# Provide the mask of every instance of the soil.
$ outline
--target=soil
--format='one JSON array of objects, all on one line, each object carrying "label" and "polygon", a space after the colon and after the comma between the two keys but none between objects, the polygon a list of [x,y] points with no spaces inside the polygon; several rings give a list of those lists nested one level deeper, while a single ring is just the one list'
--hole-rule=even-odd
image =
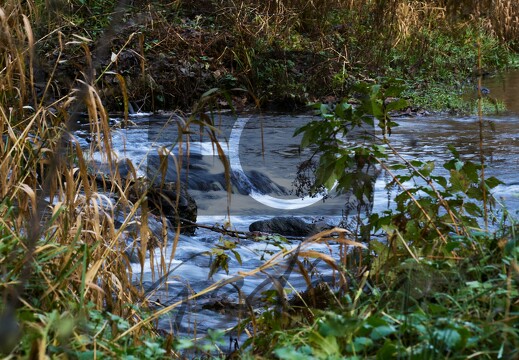
[{"label": "soil", "polygon": [[[51,102],[70,92],[74,88],[84,89],[85,83],[97,87],[104,105],[110,111],[124,111],[126,98],[129,111],[191,110],[208,90],[219,88],[218,96],[212,96],[206,105],[221,108],[232,108],[240,111],[255,107],[267,108],[271,110],[288,111],[304,108],[308,101],[323,99],[337,99],[339,95],[331,89],[330,80],[340,67],[329,55],[308,50],[284,50],[274,43],[267,46],[258,46],[258,38],[247,37],[245,30],[240,33],[234,26],[223,26],[229,19],[216,11],[211,1],[202,1],[196,7],[182,2],[176,7],[166,4],[134,1],[133,6],[120,6],[115,8],[105,26],[99,23],[86,23],[93,28],[67,27],[61,47],[56,36],[50,36],[38,44],[35,77],[39,97],[45,92],[46,101]],[[90,34],[94,41],[86,41],[84,34]],[[50,78],[51,86],[45,91]]]}]

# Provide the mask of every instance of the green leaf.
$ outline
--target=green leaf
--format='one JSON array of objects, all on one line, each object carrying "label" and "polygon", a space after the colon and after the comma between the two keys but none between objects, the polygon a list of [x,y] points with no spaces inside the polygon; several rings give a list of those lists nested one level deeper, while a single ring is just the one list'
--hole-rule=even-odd
[{"label": "green leaf", "polygon": [[382,360],[389,359],[393,359],[397,357],[398,351],[398,347],[392,342],[388,340],[386,340],[383,346],[378,350],[376,358]]},{"label": "green leaf", "polygon": [[336,337],[344,335],[345,328],[348,326],[348,323],[344,317],[338,314],[332,314],[324,319],[320,319],[318,325],[319,333],[324,337],[336,336]]},{"label": "green leaf", "polygon": [[408,105],[408,101],[404,99],[398,99],[395,101],[393,101],[386,105],[386,109],[387,111],[391,111],[405,109]]},{"label": "green leaf", "polygon": [[241,256],[236,250],[231,250],[239,264],[242,265],[242,261]]},{"label": "green leaf", "polygon": [[471,186],[466,192],[466,194],[469,198],[478,200],[482,201],[483,199],[483,193],[481,188],[476,186]]},{"label": "green leaf", "polygon": [[210,338],[211,342],[215,343],[224,344],[225,342],[225,337],[224,339],[225,333],[225,331],[219,329],[215,330],[211,329],[208,329],[208,337]]},{"label": "green leaf", "polygon": [[501,184],[505,184],[503,182],[498,179],[494,177],[490,177],[486,179],[485,182],[488,188],[492,189],[496,187]]},{"label": "green leaf", "polygon": [[451,143],[450,145],[449,143],[448,148],[457,160],[458,158],[459,160],[460,155],[458,151],[456,149]]},{"label": "green leaf", "polygon": [[207,91],[203,94],[202,95],[201,97],[204,98],[209,96],[221,90],[218,88],[213,88]]},{"label": "green leaf", "polygon": [[405,165],[401,164],[395,164],[390,166],[390,169],[395,170],[400,170],[407,169],[407,167]]},{"label": "green leaf", "polygon": [[285,360],[305,360],[311,358],[312,350],[308,347],[304,347],[300,349],[299,349],[283,347],[284,348],[279,348],[274,350],[274,354],[279,358]]},{"label": "green leaf", "polygon": [[448,170],[456,170],[457,168],[457,164],[461,162],[457,159],[451,159],[451,160],[445,163],[444,163],[443,167]]},{"label": "green leaf", "polygon": [[388,97],[399,97],[406,88],[403,79],[393,78],[386,79],[388,80],[380,79],[387,85],[385,86],[389,85],[385,91],[385,96]]},{"label": "green leaf", "polygon": [[359,352],[372,346],[374,341],[369,338],[365,337],[356,337],[352,343],[348,344],[348,348],[349,352]]},{"label": "green leaf", "polygon": [[427,177],[431,174],[435,167],[435,165],[434,161],[428,161],[420,170],[423,176]]},{"label": "green leaf", "polygon": [[458,192],[462,192],[464,193],[469,189],[470,183],[461,172],[453,170],[452,169],[450,173],[451,175],[450,180],[452,188],[453,191]]},{"label": "green leaf", "polygon": [[436,182],[444,188],[446,188],[448,183],[445,177],[441,176],[435,176],[430,178]]},{"label": "green leaf", "polygon": [[319,109],[320,114],[328,114],[329,112],[329,108],[327,104],[323,103],[321,103]]},{"label": "green leaf", "polygon": [[454,349],[456,348],[458,344],[460,344],[462,339],[460,334],[459,333],[456,329],[448,329],[440,330],[438,329],[433,332],[433,336],[437,342],[438,341],[439,341],[443,343],[450,349]]},{"label": "green leaf", "polygon": [[479,179],[478,175],[478,171],[480,168],[473,163],[469,161],[463,165],[462,170],[466,175],[469,180],[474,183],[477,183]]},{"label": "green leaf", "polygon": [[194,343],[192,340],[183,338],[178,338],[177,337],[175,346],[174,346],[176,350],[185,350],[194,347]]},{"label": "green leaf", "polygon": [[473,216],[479,217],[483,215],[482,210],[480,206],[474,203],[466,203],[464,206],[467,213]]},{"label": "green leaf", "polygon": [[96,354],[96,352],[92,350],[83,350],[85,351],[77,352],[73,355],[78,356],[78,357],[79,360],[87,360],[94,359]]},{"label": "green leaf", "polygon": [[396,330],[393,326],[387,325],[383,325],[385,326],[379,326],[373,329],[371,333],[371,339],[376,340],[378,340],[386,337],[396,332]]}]

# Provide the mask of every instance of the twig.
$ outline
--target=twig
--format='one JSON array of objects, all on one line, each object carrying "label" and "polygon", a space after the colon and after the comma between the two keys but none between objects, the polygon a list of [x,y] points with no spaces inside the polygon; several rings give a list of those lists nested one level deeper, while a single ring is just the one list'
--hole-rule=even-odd
[{"label": "twig", "polygon": [[[484,220],[485,226],[485,231],[488,231],[488,211],[487,196],[485,180],[485,167],[484,163],[485,159],[483,149],[484,151],[483,136],[483,129],[482,100],[482,94],[481,90],[482,86],[481,79],[481,75],[478,75],[478,108],[479,130],[479,146],[481,169],[481,184],[483,199]],[[481,56],[481,43],[478,37],[477,47],[478,45],[478,68],[479,74],[481,74],[482,69]]]}]

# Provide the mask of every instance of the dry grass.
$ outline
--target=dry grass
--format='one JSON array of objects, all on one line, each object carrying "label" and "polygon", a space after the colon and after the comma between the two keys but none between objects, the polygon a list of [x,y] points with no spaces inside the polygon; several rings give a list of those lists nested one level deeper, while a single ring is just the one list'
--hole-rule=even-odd
[{"label": "dry grass", "polygon": [[[399,6],[405,6],[418,7],[424,9],[424,13],[429,12],[431,16],[430,19],[437,18],[440,22],[447,17],[456,21],[463,19],[480,24],[489,31],[494,33],[504,41],[514,43],[517,47],[517,40],[519,33],[519,2],[512,0],[484,0],[480,1],[466,0],[431,0],[427,1],[401,1]],[[430,12],[434,12],[439,11],[438,15]]]},{"label": "dry grass", "polygon": [[[52,86],[52,78],[38,88],[34,82],[35,45],[39,40],[34,37],[30,17],[34,20],[32,10],[25,16],[23,9],[28,10],[20,2],[0,9],[1,28],[0,89],[0,160],[0,248],[1,288],[0,313],[3,316],[13,309],[32,313],[36,320],[20,323],[25,339],[34,338],[31,343],[17,346],[28,346],[32,357],[42,358],[51,342],[54,346],[70,346],[69,342],[81,333],[80,320],[89,320],[84,308],[105,310],[132,323],[138,321],[140,316],[129,304],[147,307],[142,287],[134,285],[129,260],[125,254],[128,223],[139,221],[137,237],[141,239],[141,260],[149,249],[146,245],[150,233],[147,226],[145,207],[140,206],[142,199],[133,205],[128,199],[129,183],[120,178],[115,166],[117,160],[112,153],[111,137],[107,114],[97,90],[94,79],[86,71],[67,95],[48,103],[44,103],[45,94]],[[111,168],[110,182],[100,183],[85,161],[83,152],[69,131],[70,125],[78,119],[74,114],[82,108],[86,109],[93,137],[92,150],[100,151]],[[71,314],[76,324],[60,336],[48,333],[52,328],[45,315],[56,310],[63,314]],[[47,36],[54,36],[60,45],[58,62],[65,48],[76,47],[81,50],[89,63],[91,56],[88,46],[76,40],[64,39],[62,34],[55,32]],[[119,208],[125,208],[124,225],[115,227],[115,220],[120,214]],[[117,326],[112,326],[113,336],[117,335]],[[162,251],[167,244],[159,241]],[[107,197],[111,192],[117,195],[111,199]],[[15,347],[15,352],[27,350]],[[140,218],[135,216],[139,207]]]},{"label": "dry grass", "polygon": [[519,2],[512,0],[499,0],[494,2],[494,6],[490,10],[490,18],[493,31],[504,40],[513,42],[515,47],[519,46],[519,24]]},{"label": "dry grass", "polygon": [[438,23],[445,22],[446,16],[446,8],[425,2],[416,1],[412,2],[403,1],[397,4],[395,19],[396,34],[394,39],[393,46],[397,46],[400,42],[404,43],[410,40],[417,30],[429,30],[438,26]]},{"label": "dry grass", "polygon": [[[143,270],[147,251],[154,260],[152,242],[156,243],[160,257],[159,264],[150,263],[154,279],[167,280],[174,255],[165,253],[169,242],[174,242],[172,249],[177,248],[179,237],[153,240],[147,219],[151,216],[146,199],[146,188],[131,202],[131,182],[121,177],[117,169],[117,158],[112,150],[109,120],[91,68],[92,56],[88,42],[77,36],[66,37],[58,32],[49,34],[59,45],[56,68],[63,53],[71,48],[82,53],[87,66],[67,95],[51,101],[44,94],[53,87],[53,77],[37,87],[34,78],[36,58],[35,45],[41,40],[34,37],[32,26],[35,14],[25,17],[23,4],[18,3],[11,7],[0,8],[1,27],[0,90],[0,154],[0,263],[1,281],[0,317],[8,317],[13,312],[30,314],[31,320],[20,322],[23,342],[10,344],[5,340],[0,341],[0,352],[27,353],[33,358],[44,358],[50,347],[75,351],[96,350],[111,356],[117,356],[114,351],[121,343],[121,350],[131,338],[135,345],[154,336],[153,323],[164,311],[146,317],[138,310],[148,308],[147,300],[153,295],[145,292],[142,282],[136,283],[126,251],[128,238],[139,239],[138,257]],[[100,180],[70,130],[78,118],[76,114],[84,108],[92,137],[90,153],[101,153],[108,166],[106,181]],[[111,330],[108,340],[115,339],[110,346],[103,342],[104,331],[90,332],[84,328],[95,312],[110,312],[106,325]],[[241,277],[251,276],[281,262],[284,252],[265,265]],[[181,132],[198,121],[194,118],[176,123]],[[201,292],[198,296],[213,291],[226,284],[219,283]],[[124,319],[130,325],[119,330],[117,319]],[[130,224],[137,224],[136,230],[129,231]],[[185,303],[181,300],[168,311]],[[321,256],[314,253],[306,253],[309,257]],[[0,333],[8,328],[0,324]]]}]

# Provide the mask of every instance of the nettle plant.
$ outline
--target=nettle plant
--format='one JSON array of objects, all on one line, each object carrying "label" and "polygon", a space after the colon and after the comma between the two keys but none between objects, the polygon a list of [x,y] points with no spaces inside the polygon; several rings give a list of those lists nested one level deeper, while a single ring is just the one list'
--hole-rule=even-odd
[{"label": "nettle plant", "polygon": [[[353,100],[346,99],[334,106],[323,104],[313,105],[322,119],[308,124],[297,130],[295,135],[303,134],[301,146],[313,148],[313,153],[308,163],[313,162],[313,180],[303,184],[307,192],[313,194],[334,189],[340,195],[347,195],[347,207],[354,203],[358,210],[362,207],[370,213],[373,201],[374,183],[381,170],[389,176],[388,188],[398,187],[394,201],[395,205],[381,214],[369,214],[362,227],[365,231],[386,232],[393,255],[420,257],[430,255],[447,255],[459,249],[478,247],[475,229],[479,228],[483,219],[487,217],[487,207],[492,206],[491,189],[502,183],[493,176],[485,179],[482,175],[483,165],[468,161],[464,161],[454,147],[448,147],[454,157],[442,166],[449,172],[447,176],[435,175],[435,162],[405,159],[391,144],[390,137],[393,128],[399,125],[393,120],[392,115],[408,107],[407,101],[400,97],[404,89],[402,81],[390,79],[377,84],[362,83],[355,86]],[[376,252],[387,252],[387,245],[374,240],[371,245]],[[375,125],[381,129],[381,137],[374,134]],[[409,188],[405,188],[408,183],[414,184]],[[312,161],[319,155],[319,161]],[[370,239],[364,234],[362,239]],[[394,155],[389,162],[389,155]]]}]

